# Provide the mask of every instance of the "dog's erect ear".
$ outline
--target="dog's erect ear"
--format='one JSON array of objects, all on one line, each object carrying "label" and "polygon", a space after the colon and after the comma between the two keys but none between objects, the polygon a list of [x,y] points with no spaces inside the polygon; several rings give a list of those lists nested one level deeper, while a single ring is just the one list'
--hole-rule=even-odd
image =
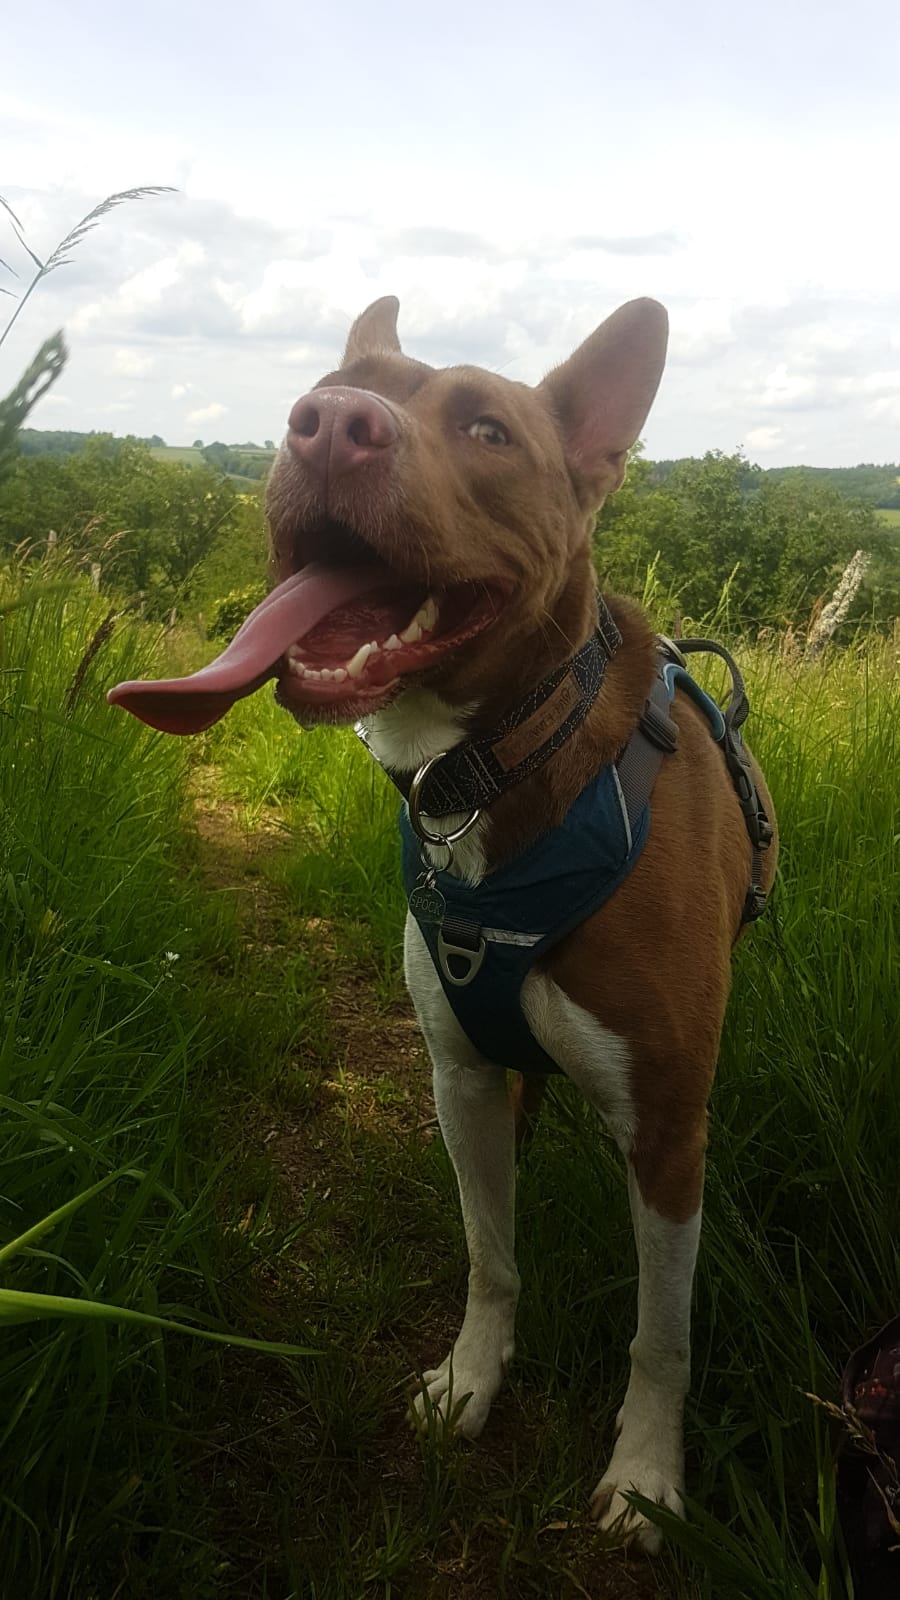
[{"label": "dog's erect ear", "polygon": [[537,391],[547,398],[562,430],[569,466],[586,506],[595,504],[620,485],[624,477],[627,452],[638,438],[656,393],[665,362],[668,322],[666,311],[657,301],[646,298],[628,302],[611,315],[566,361],[550,373]]},{"label": "dog's erect ear", "polygon": [[385,296],[375,301],[357,317],[351,328],[343,360],[344,366],[362,358],[387,353],[400,353],[401,348],[397,333],[397,320],[399,309],[399,302],[396,296]]}]

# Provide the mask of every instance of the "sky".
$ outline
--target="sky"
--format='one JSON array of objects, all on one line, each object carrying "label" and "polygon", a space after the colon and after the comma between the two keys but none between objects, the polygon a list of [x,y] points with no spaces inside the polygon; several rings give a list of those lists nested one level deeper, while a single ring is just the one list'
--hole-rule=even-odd
[{"label": "sky", "polygon": [[[72,350],[66,373],[28,419],[32,426],[161,435],[168,443],[281,439],[292,402],[336,363],[353,317],[380,294],[398,293],[403,348],[435,366],[474,362],[523,382],[536,383],[622,301],[649,293],[667,305],[672,323],[669,365],[643,437],[654,459],[741,448],[762,466],[900,460],[900,9],[893,0],[743,0],[634,0],[630,7],[601,0],[457,0],[451,7],[423,0],[274,0],[256,9],[227,0],[156,0],[151,8],[97,0],[45,0],[3,20],[0,86],[0,188],[40,257],[106,195],[141,185],[170,185],[176,192],[126,204],[107,215],[60,270],[40,284],[0,352],[0,392],[11,388],[44,336],[62,325]],[[30,261],[1,213],[0,276],[4,290],[27,286]],[[0,294],[0,331],[15,302]]]}]

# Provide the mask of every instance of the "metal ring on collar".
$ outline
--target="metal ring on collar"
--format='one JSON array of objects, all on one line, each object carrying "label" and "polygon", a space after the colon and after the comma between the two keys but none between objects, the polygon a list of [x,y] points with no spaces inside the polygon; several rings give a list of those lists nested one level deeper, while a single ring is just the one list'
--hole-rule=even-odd
[{"label": "metal ring on collar", "polygon": [[436,833],[425,828],[421,820],[421,797],[424,784],[431,771],[445,756],[448,752],[440,752],[422,765],[416,773],[411,783],[408,798],[410,822],[414,832],[421,841],[433,845],[451,845],[464,837],[476,823],[481,811],[476,807],[459,827],[446,834]]}]

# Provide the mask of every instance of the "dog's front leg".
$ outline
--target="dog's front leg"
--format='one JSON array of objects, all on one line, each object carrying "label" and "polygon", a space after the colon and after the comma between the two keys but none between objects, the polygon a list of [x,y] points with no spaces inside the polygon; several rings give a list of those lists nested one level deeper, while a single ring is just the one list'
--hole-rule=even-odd
[{"label": "dog's front leg", "polygon": [[[657,1104],[641,1112],[634,1095],[632,1051],[627,1041],[604,1027],[547,976],[534,973],[523,990],[523,1008],[536,1035],[604,1118],[626,1159],[629,1197],[639,1266],[638,1327],[630,1348],[631,1372],[626,1397],[617,1417],[617,1440],[609,1463],[592,1497],[591,1508],[601,1527],[653,1553],[662,1541],[657,1528],[624,1498],[631,1489],[680,1513],[684,1483],[682,1430],[684,1401],[690,1377],[690,1303],[700,1230],[706,1119],[703,1109],[679,1108],[659,1094]],[[649,1081],[664,1084],[667,1062],[659,1060]]]},{"label": "dog's front leg", "polygon": [[592,1497],[591,1508],[603,1528],[616,1529],[650,1554],[658,1550],[662,1537],[658,1529],[628,1504],[623,1495],[631,1489],[680,1513],[684,1480],[683,1457],[683,1408],[690,1377],[690,1304],[701,1222],[700,1208],[684,1222],[666,1218],[643,1198],[633,1165],[628,1161],[628,1186],[639,1266],[638,1327],[630,1348],[631,1372],[625,1399],[617,1418],[617,1439],[610,1462]]},{"label": "dog's front leg", "polygon": [[[406,954],[407,980],[432,1057],[436,1108],[442,1134],[457,1176],[470,1265],[467,1300],[462,1329],[442,1365],[423,1374],[424,1388],[442,1423],[471,1438],[479,1436],[514,1350],[514,1318],[520,1283],[514,1260],[515,1122],[504,1071],[477,1054],[454,1018],[415,922],[407,925]],[[426,1415],[426,1399],[420,1393],[415,1406],[419,1419]]]}]

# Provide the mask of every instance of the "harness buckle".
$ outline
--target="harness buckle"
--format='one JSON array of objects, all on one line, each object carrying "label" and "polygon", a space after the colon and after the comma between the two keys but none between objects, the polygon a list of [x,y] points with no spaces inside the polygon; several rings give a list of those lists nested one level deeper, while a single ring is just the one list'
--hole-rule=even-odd
[{"label": "harness buckle", "polygon": [[646,703],[638,725],[645,737],[665,754],[672,754],[677,749],[678,729],[672,718],[650,697]]},{"label": "harness buckle", "polygon": [[446,938],[443,929],[439,929],[437,940],[437,948],[440,967],[448,982],[456,987],[465,987],[474,980],[481,968],[486,951],[486,942],[479,932],[475,935],[477,942],[474,948]]},{"label": "harness buckle", "polygon": [[742,923],[752,922],[760,918],[766,909],[767,901],[767,895],[760,885],[753,884],[746,894],[742,917]]}]

